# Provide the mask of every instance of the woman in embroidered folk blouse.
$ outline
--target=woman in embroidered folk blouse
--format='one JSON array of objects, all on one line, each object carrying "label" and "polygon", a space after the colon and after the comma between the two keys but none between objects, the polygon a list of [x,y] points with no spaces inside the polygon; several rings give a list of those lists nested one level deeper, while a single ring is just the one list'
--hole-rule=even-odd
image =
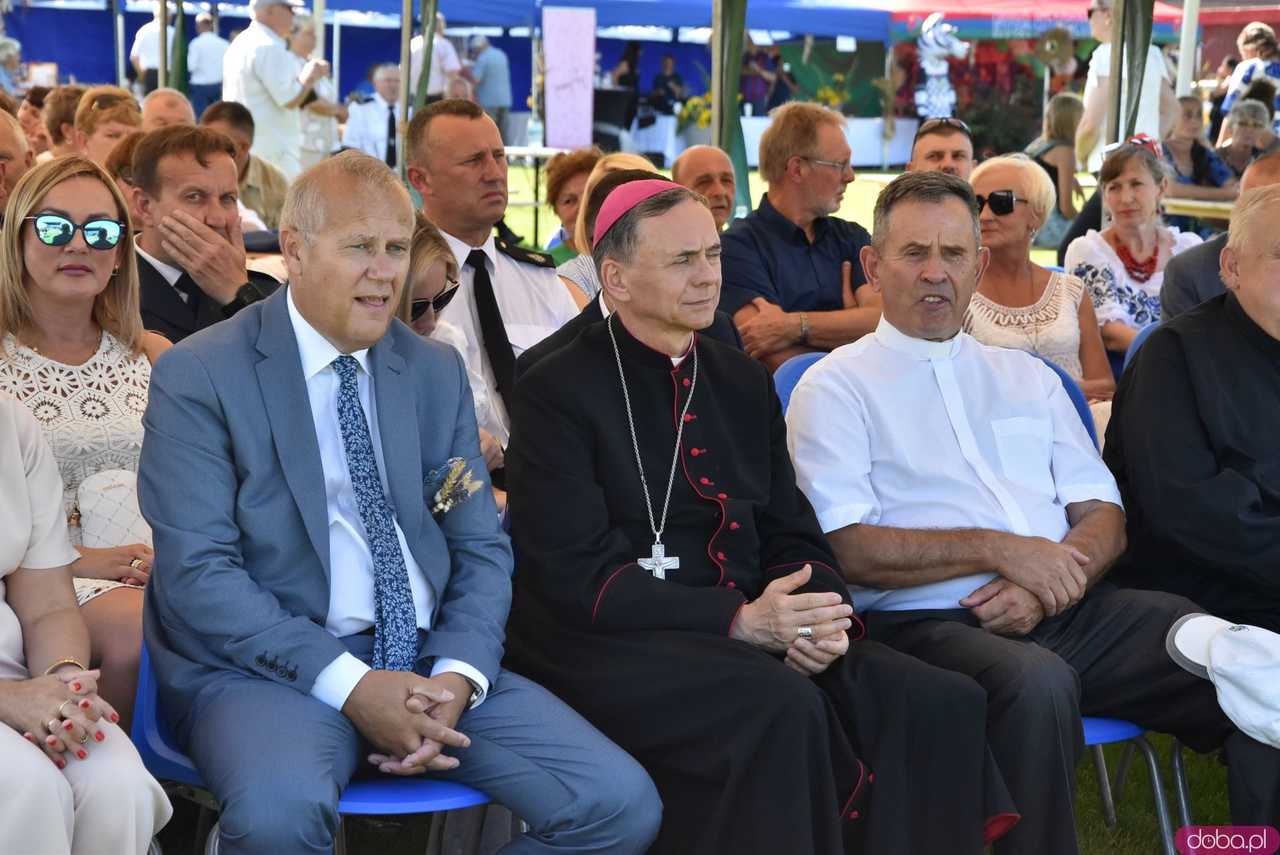
[{"label": "woman in embroidered folk blouse", "polygon": [[[990,252],[990,262],[980,281],[965,318],[964,329],[983,343],[1028,351],[1048,359],[1066,370],[1092,400],[1109,400],[1115,388],[1093,309],[1082,282],[1072,275],[1047,270],[1031,261],[1030,251],[1037,232],[1056,205],[1056,191],[1047,174],[1027,155],[1017,154],[989,159],[974,170],[970,181],[983,206],[980,214],[981,242]],[[1011,193],[1013,202],[1000,201]]]},{"label": "woman in embroidered folk blouse", "polygon": [[1141,328],[1160,321],[1160,293],[1164,268],[1172,256],[1202,242],[1198,236],[1162,225],[1158,210],[1168,182],[1162,165],[1148,140],[1127,143],[1112,151],[1104,162],[1099,180],[1104,204],[1112,218],[1112,225],[1100,232],[1092,230],[1071,243],[1065,256],[1065,270],[1082,280],[1089,290],[1106,350],[1123,356]]},{"label": "woman in embroidered folk blouse", "polygon": [[134,251],[125,200],[106,172],[85,158],[67,157],[41,164],[23,176],[8,199],[4,221],[9,225],[0,239],[0,390],[14,396],[34,414],[52,447],[62,478],[71,537],[81,554],[72,567],[78,603],[90,632],[93,666],[102,668],[101,691],[127,721],[132,708],[141,646],[142,587],[150,572],[151,548],[139,543],[96,549],[81,546],[77,492],[82,480],[102,470],[137,470],[151,362],[169,342],[142,329]]}]

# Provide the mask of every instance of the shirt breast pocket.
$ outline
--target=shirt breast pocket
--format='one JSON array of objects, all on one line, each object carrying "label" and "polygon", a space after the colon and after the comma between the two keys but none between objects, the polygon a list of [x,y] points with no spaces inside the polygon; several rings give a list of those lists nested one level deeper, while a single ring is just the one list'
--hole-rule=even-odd
[{"label": "shirt breast pocket", "polygon": [[993,421],[991,425],[1003,475],[1008,480],[1034,492],[1049,497],[1056,495],[1051,466],[1052,458],[1053,430],[1051,420],[1026,417],[1016,417]]}]

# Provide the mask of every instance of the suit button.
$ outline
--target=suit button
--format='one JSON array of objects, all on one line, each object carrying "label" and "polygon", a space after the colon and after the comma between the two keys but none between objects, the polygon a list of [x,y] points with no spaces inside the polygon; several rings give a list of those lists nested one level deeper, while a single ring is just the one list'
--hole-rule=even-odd
[{"label": "suit button", "polygon": [[296,668],[294,669],[290,669],[287,675],[288,680],[292,681],[296,681],[297,676],[297,672]]},{"label": "suit button", "polygon": [[267,662],[266,658],[263,654],[259,654],[255,659],[255,663],[260,666],[266,666]]}]

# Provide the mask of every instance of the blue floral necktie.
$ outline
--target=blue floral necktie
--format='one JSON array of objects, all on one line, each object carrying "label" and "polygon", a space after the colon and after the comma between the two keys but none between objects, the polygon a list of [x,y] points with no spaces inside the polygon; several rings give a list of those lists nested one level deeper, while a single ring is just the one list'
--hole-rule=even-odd
[{"label": "blue floral necktie", "polygon": [[368,427],[359,399],[357,381],[357,362],[351,355],[341,355],[331,363],[340,380],[338,396],[338,418],[350,476],[359,513],[373,558],[375,611],[375,637],[372,667],[378,670],[411,671],[416,663],[418,642],[416,611],[393,517],[384,494]]}]

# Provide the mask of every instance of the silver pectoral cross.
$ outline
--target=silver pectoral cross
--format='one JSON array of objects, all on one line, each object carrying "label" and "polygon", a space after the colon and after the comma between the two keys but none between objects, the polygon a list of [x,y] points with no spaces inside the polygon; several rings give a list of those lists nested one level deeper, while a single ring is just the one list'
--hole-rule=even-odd
[{"label": "silver pectoral cross", "polygon": [[651,558],[640,558],[636,561],[642,568],[652,573],[654,577],[660,580],[666,580],[666,570],[679,569],[680,561],[677,556],[667,557],[665,553],[665,546],[659,542],[655,542],[651,549]]}]

